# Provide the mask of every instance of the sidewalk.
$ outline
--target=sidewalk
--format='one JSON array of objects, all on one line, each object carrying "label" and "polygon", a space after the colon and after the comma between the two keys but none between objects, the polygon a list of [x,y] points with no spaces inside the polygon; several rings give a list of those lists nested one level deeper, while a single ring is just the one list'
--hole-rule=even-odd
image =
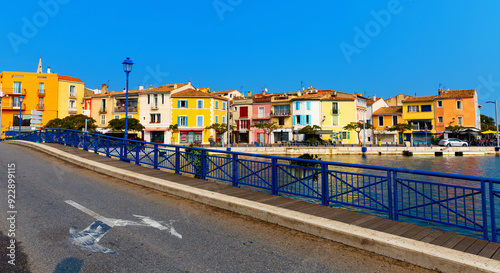
[{"label": "sidewalk", "polygon": [[5,141],[9,143],[29,147],[88,169],[133,183],[209,205],[269,222],[389,257],[411,263],[422,267],[444,272],[500,272],[500,244],[396,221],[319,205],[245,189],[232,187],[224,184],[201,180],[184,175],[180,175],[131,164],[71,147],[55,144],[40,144],[22,141]]}]

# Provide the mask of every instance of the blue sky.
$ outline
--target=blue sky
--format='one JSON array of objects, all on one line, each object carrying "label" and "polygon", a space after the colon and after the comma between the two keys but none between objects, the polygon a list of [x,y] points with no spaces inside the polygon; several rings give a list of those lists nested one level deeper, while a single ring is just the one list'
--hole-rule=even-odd
[{"label": "blue sky", "polygon": [[153,1],[42,0],[38,1],[10,1],[3,3],[0,13],[2,25],[0,39],[0,71],[36,71],[39,56],[42,55],[44,69],[49,65],[54,73],[79,77],[91,89],[109,81],[110,90],[122,90],[126,84],[121,62],[128,56],[135,62],[130,78],[130,88],[135,89],[140,85],[157,85],[192,81],[195,86],[209,86],[214,91],[232,89],[259,92],[265,87],[271,92],[296,92],[303,85],[387,98],[402,93],[412,95],[435,95],[440,84],[446,89],[477,89],[483,114],[494,116],[494,106],[484,101],[500,99],[500,2],[491,0],[477,1],[413,1],[409,0],[369,1],[335,1],[327,0],[293,1],[229,0]]}]

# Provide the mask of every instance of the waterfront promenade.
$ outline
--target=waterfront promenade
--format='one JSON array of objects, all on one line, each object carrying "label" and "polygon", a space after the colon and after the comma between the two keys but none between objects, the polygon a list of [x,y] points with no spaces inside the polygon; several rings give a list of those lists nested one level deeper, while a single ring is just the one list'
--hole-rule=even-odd
[{"label": "waterfront promenade", "polygon": [[22,141],[8,141],[8,142],[33,148],[88,169],[130,182],[159,190],[171,194],[266,221],[373,252],[428,268],[445,272],[500,272],[500,244],[414,225],[310,203],[212,182],[127,163],[71,147],[55,144],[41,144]]}]

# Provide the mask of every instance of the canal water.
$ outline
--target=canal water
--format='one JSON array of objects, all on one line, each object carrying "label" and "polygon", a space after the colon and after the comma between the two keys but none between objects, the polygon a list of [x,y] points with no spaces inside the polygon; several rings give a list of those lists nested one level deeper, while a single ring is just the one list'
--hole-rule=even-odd
[{"label": "canal water", "polygon": [[496,178],[500,178],[500,156],[445,156],[441,157],[429,156],[409,156],[387,155],[368,155],[364,156],[360,155],[325,155],[319,156],[320,160],[346,163],[381,166],[402,168],[419,170],[440,172],[467,175]]}]

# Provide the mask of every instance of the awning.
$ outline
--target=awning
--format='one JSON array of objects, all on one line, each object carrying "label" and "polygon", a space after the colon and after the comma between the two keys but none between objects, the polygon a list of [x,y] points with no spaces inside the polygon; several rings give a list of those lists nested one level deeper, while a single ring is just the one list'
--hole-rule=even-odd
[{"label": "awning", "polygon": [[496,131],[489,130],[487,131],[482,132],[482,134],[496,134]]},{"label": "awning", "polygon": [[322,135],[327,134],[329,135],[332,134],[336,133],[331,130],[319,130],[317,131],[319,135]]},{"label": "awning", "polygon": [[168,127],[146,127],[145,130],[146,132],[157,131],[167,131]]}]

